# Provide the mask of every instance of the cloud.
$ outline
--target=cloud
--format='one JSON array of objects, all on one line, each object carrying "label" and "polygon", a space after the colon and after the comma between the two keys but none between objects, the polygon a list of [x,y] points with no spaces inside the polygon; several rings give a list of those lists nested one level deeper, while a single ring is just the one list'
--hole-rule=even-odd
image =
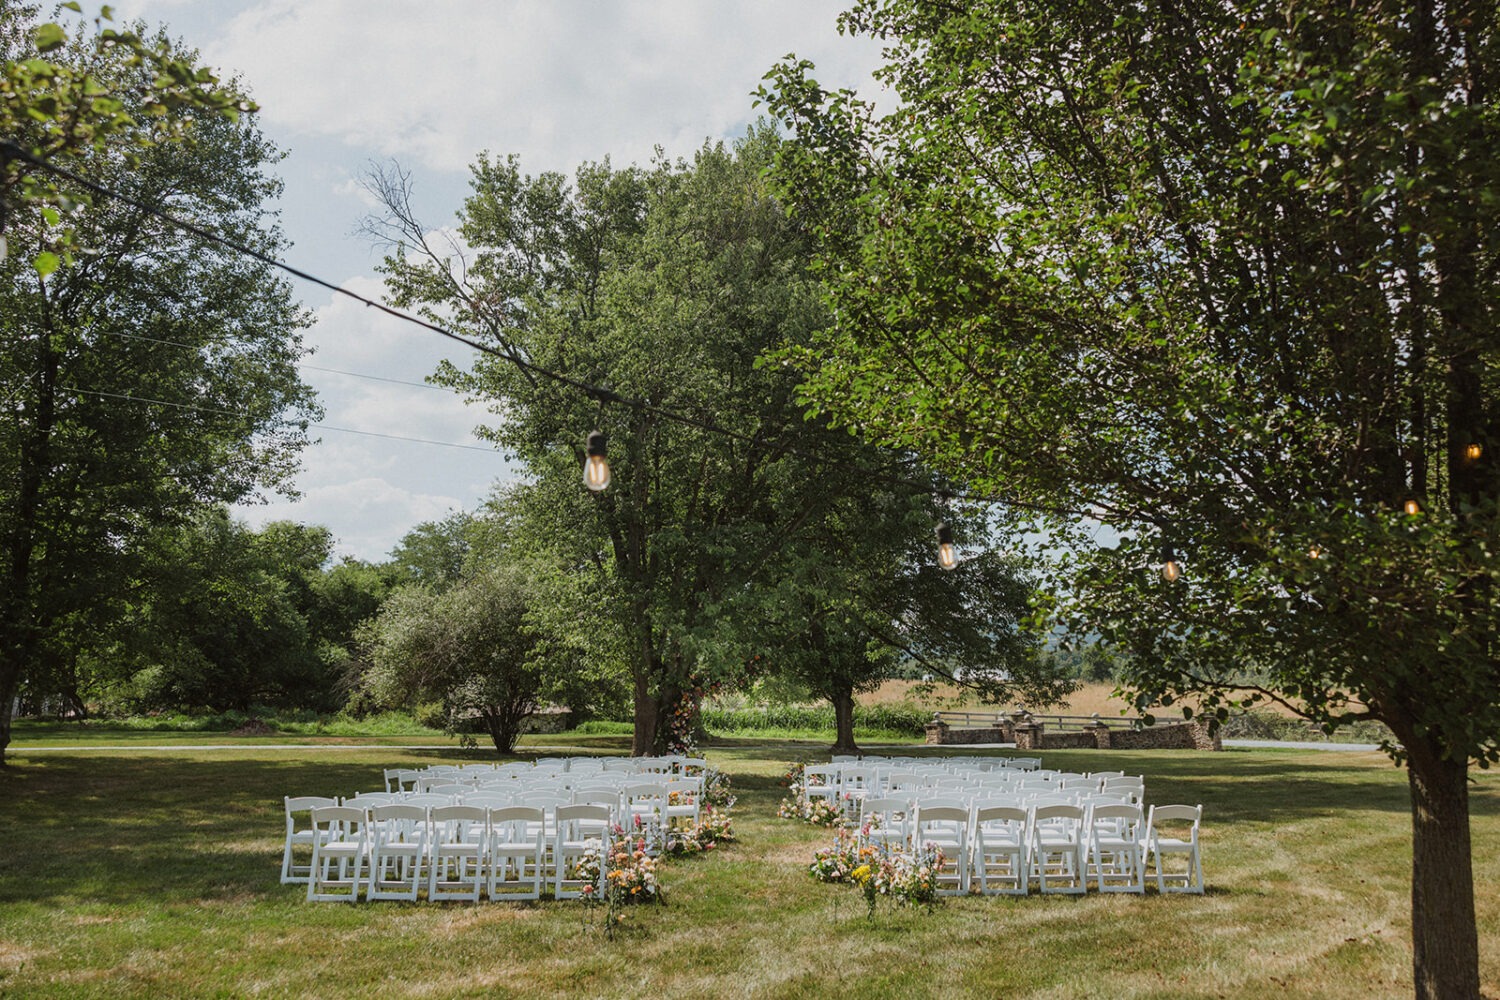
[{"label": "cloud", "polygon": [[281,501],[262,506],[238,508],[235,513],[257,528],[272,520],[288,519],[306,523],[336,524],[335,556],[349,555],[373,561],[382,560],[405,533],[418,523],[436,520],[466,506],[457,497],[419,492],[403,488],[379,477],[369,477],[350,481],[328,484],[306,489],[303,498],[296,503]]},{"label": "cloud", "polygon": [[407,0],[263,0],[239,11],[203,51],[208,62],[242,75],[261,106],[264,124],[286,134],[339,139],[350,147],[444,171],[463,171],[480,150],[520,153],[529,170],[563,169],[610,154],[616,163],[647,162],[658,143],[674,156],[688,154],[706,139],[736,135],[754,115],[751,94],[773,63],[790,52],[816,60],[824,86],[864,84],[880,60],[878,43],[839,36],[832,26],[843,4],[806,0],[707,3],[702,0],[631,0],[603,3],[574,0],[525,0],[480,4],[458,0],[432,0],[416,6]]}]

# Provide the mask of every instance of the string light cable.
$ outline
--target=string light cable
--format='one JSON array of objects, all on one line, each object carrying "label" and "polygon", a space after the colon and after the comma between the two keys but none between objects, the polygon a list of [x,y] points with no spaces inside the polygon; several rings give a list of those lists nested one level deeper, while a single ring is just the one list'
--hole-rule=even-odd
[{"label": "string light cable", "polygon": [[[128,195],[103,185],[39,157],[10,140],[0,139],[0,158],[21,160],[68,180],[97,195],[126,204],[204,240],[226,248],[309,283],[487,355],[503,359],[525,373],[572,389],[602,404],[612,404],[748,444],[764,444],[761,438],[701,418],[617,393],[612,390],[553,371],[529,361],[512,351],[498,348],[457,333],[435,323],[367,297]],[[1003,505],[1037,513],[1088,516],[1087,510],[1025,502],[997,494],[978,494],[964,490],[931,487],[891,472],[863,467],[788,443],[784,450],[815,462],[912,492],[947,500]],[[319,425],[342,432],[415,441],[390,435]],[[480,450],[489,449],[431,441],[427,443]],[[117,398],[152,402],[141,397],[121,396]],[[182,407],[188,404],[164,403]]]}]

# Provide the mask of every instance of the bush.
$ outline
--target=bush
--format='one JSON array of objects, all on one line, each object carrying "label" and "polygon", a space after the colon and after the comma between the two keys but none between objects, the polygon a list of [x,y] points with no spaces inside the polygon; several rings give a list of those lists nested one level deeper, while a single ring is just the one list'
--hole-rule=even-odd
[{"label": "bush", "polygon": [[1220,735],[1227,738],[1291,741],[1376,743],[1394,738],[1388,728],[1379,722],[1363,721],[1335,729],[1331,735],[1325,733],[1314,724],[1302,719],[1286,717],[1270,711],[1252,711],[1232,716],[1221,726]]},{"label": "bush", "polygon": [[[722,734],[745,732],[778,731],[811,731],[832,733],[836,727],[832,705],[787,705],[783,704],[740,709],[705,707],[700,718],[705,729]],[[903,737],[923,737],[931,713],[915,705],[899,704],[855,708],[854,725],[857,731],[875,731]]]}]

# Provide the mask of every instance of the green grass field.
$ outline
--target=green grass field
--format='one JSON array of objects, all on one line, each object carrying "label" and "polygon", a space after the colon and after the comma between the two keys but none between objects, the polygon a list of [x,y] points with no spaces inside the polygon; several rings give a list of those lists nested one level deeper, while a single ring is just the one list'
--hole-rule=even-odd
[{"label": "green grass field", "polygon": [[[333,750],[15,751],[0,788],[0,997],[490,996],[879,997],[1409,997],[1408,890],[1409,822],[1404,774],[1376,755],[1285,751],[1046,753],[1048,766],[1145,773],[1150,802],[1203,802],[1207,896],[949,899],[932,912],[883,908],[870,921],[855,890],[811,882],[804,867],[828,832],[774,817],[786,764],[818,756],[812,744],[746,742],[709,752],[740,789],[734,817],[742,842],[714,854],[667,863],[667,906],[632,910],[622,933],[606,940],[600,914],[577,904],[307,904],[299,887],[278,884],[283,794],[346,794],[380,785],[382,767],[462,759],[463,752],[364,747]],[[1484,773],[1474,785],[1474,846],[1485,990],[1500,996],[1500,782]],[[620,737],[599,737],[590,746],[618,745]]]}]

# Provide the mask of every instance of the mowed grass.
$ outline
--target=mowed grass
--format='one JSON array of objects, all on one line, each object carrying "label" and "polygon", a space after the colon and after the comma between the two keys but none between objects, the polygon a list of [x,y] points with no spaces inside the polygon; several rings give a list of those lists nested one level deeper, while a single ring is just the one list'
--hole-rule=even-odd
[{"label": "mowed grass", "polygon": [[[1048,766],[1144,773],[1151,802],[1203,802],[1207,896],[949,899],[933,911],[881,908],[871,921],[854,890],[811,882],[804,867],[828,832],[774,818],[784,767],[816,755],[806,744],[745,744],[710,751],[740,790],[734,817],[743,842],[706,856],[667,863],[667,906],[631,910],[624,931],[607,940],[599,914],[578,904],[307,904],[299,887],[278,884],[283,794],[346,794],[380,785],[382,767],[463,759],[463,753],[361,748],[339,751],[18,751],[0,785],[0,997],[468,996],[915,997],[1398,997],[1410,995],[1408,915],[1409,821],[1404,774],[1376,755],[1283,751],[1046,753]],[[1500,996],[1500,783],[1482,773],[1473,787],[1475,871],[1485,992]]]}]

